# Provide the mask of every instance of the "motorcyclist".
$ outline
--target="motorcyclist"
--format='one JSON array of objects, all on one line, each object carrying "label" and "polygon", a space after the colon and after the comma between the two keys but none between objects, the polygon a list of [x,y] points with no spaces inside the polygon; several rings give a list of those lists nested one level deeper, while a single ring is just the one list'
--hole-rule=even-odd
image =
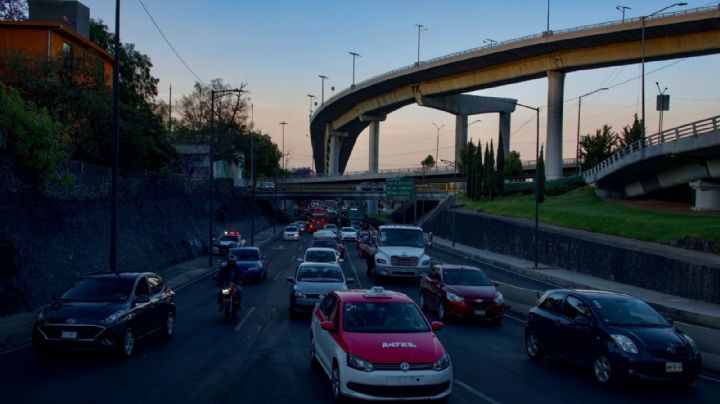
[{"label": "motorcyclist", "polygon": [[216,279],[216,285],[218,288],[218,311],[223,311],[222,302],[222,294],[220,288],[226,285],[232,284],[234,287],[236,292],[238,307],[242,307],[239,305],[242,301],[243,291],[241,286],[242,282],[241,272],[237,265],[237,258],[231,254],[227,256],[227,264],[222,266],[219,270]]}]

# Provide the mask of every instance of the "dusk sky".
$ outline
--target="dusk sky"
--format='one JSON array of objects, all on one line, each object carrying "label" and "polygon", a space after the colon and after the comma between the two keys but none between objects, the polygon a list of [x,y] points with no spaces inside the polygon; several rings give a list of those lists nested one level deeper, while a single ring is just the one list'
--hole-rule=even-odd
[{"label": "dusk sky", "polygon": [[[352,51],[362,55],[356,62],[356,82],[414,63],[417,57],[417,23],[429,28],[421,33],[420,58],[425,60],[484,45],[483,40],[503,41],[544,32],[547,15],[547,0],[470,1],[390,0],[339,1],[141,0],[169,40],[190,67],[205,83],[217,77],[234,86],[246,81],[252,100],[256,127],[281,144],[281,121],[286,121],[285,146],[289,168],[312,166],[308,133],[309,93],[321,97],[321,74],[330,77],[325,83],[325,99],[352,84]],[[582,99],[581,134],[588,134],[608,122],[618,133],[640,110],[640,64],[617,67],[569,73],[565,78],[564,158],[575,158],[578,96],[604,86],[610,89]],[[670,110],[664,114],[664,129],[718,115],[720,102],[720,56],[713,55],[646,64],[646,111],[649,134],[658,130],[658,116],[655,108],[656,82],[671,95]],[[454,115],[413,105],[397,111],[380,124],[380,169],[416,167],[426,155],[435,155],[437,131],[432,124],[445,125],[440,131],[440,159],[453,160]],[[169,48],[137,0],[123,0],[121,14],[121,41],[135,43],[138,50],[152,58],[154,76],[160,78],[159,97],[166,100],[172,83],[174,100],[190,92],[196,79]],[[625,19],[648,15],[674,2],[658,0],[550,0],[550,30],[558,30],[622,19],[617,4],[628,6]],[[522,104],[543,107],[547,104],[547,78],[479,91],[472,94],[516,98]],[[512,116],[511,149],[519,151],[523,160],[534,159],[535,139],[534,112],[520,108]],[[496,114],[471,116],[469,121],[482,120],[469,126],[469,138],[484,143],[497,138],[498,118]],[[90,9],[91,18],[102,20],[114,30],[114,0],[82,0]],[[368,169],[367,129],[359,138],[348,165],[348,172]],[[715,5],[719,2],[689,2],[688,6],[671,8],[668,12]],[[541,112],[540,128],[541,142],[545,139],[545,111]]]}]

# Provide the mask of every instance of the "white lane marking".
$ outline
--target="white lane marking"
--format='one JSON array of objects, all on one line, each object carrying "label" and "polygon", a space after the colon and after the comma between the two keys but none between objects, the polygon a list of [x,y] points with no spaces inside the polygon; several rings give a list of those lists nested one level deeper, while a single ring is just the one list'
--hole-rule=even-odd
[{"label": "white lane marking", "polygon": [[235,327],[235,331],[239,331],[248,319],[255,309],[255,307],[253,307],[249,309],[247,313],[243,318],[239,324]]},{"label": "white lane marking", "polygon": [[522,319],[523,318],[518,318],[511,315],[508,315],[507,312],[504,316],[504,318],[512,319],[513,320],[523,324],[526,324],[526,320]]},{"label": "white lane marking", "polygon": [[27,343],[27,344],[13,348],[9,349],[5,351],[0,352],[0,355],[4,355],[12,353],[26,348],[31,347],[32,344],[31,343]]},{"label": "white lane marking", "polygon": [[493,404],[499,404],[501,403],[495,400],[483,393],[477,390],[463,382],[459,380],[455,379],[454,383],[462,387],[468,391],[472,393],[481,398],[487,402]]},{"label": "white lane marking", "polygon": [[281,274],[281,272],[277,272],[277,273],[274,278],[274,280],[278,280]]},{"label": "white lane marking", "polygon": [[350,264],[352,270],[355,276],[355,279],[360,289],[362,289],[362,284],[357,272],[356,271],[354,266],[352,262],[352,258],[350,253],[346,251],[346,254],[348,258],[347,260]]},{"label": "white lane marking", "polygon": [[699,377],[705,380],[712,381],[710,382],[720,383],[720,379],[717,379],[703,375],[699,375]]}]

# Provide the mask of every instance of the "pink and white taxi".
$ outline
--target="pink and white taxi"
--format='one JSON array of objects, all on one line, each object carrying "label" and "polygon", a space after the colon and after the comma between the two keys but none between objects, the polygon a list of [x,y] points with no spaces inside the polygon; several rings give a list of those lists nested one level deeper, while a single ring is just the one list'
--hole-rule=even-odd
[{"label": "pink and white taxi", "polygon": [[452,368],[449,356],[434,333],[444,327],[441,322],[429,323],[413,300],[401,293],[386,291],[381,287],[375,287],[371,290],[343,290],[330,293],[315,307],[311,320],[310,349],[311,361],[314,366],[319,365],[331,380],[333,397],[338,401],[346,396],[367,400],[443,400],[451,394],[452,382]]}]

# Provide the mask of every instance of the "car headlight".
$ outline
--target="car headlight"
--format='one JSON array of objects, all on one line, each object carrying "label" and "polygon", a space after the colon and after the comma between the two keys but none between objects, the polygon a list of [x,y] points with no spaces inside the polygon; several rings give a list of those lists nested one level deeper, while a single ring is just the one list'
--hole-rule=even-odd
[{"label": "car headlight", "polygon": [[307,296],[303,293],[298,291],[294,291],[294,296],[297,298],[304,298]]},{"label": "car headlight", "polygon": [[444,354],[437,360],[433,363],[433,369],[437,371],[441,371],[447,369],[450,365],[450,359],[448,355]]},{"label": "car headlight", "polygon": [[430,258],[426,256],[426,257],[423,258],[420,265],[422,266],[426,266],[430,265]]},{"label": "car headlight", "polygon": [[693,353],[697,354],[696,353],[700,352],[698,347],[695,341],[689,335],[685,334],[680,334],[690,346],[693,352]]},{"label": "car headlight", "polygon": [[376,258],[376,263],[379,264],[387,264],[387,260],[383,258]]},{"label": "car headlight", "polygon": [[122,318],[127,312],[124,310],[119,310],[110,315],[102,321],[102,323],[107,324],[115,323],[116,322]]},{"label": "car headlight", "polygon": [[447,292],[446,295],[448,300],[455,303],[463,300],[463,298],[451,292]]},{"label": "car headlight", "polygon": [[502,304],[504,303],[504,299],[503,295],[499,292],[498,291],[495,297],[494,302],[497,304]]},{"label": "car headlight", "polygon": [[624,335],[613,334],[611,337],[617,346],[621,348],[624,352],[636,354],[639,352],[637,347],[635,343],[628,337]]},{"label": "car headlight", "polygon": [[223,288],[221,291],[222,295],[226,296],[230,294],[230,289],[228,288]]},{"label": "car headlight", "polygon": [[356,356],[351,354],[347,354],[347,363],[349,367],[366,372],[370,372],[374,371],[374,367],[372,363]]}]

